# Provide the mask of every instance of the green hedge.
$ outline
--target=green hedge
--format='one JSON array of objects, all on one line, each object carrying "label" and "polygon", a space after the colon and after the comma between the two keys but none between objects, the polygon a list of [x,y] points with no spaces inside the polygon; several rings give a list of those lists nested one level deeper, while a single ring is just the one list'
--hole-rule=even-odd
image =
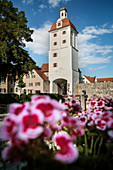
[{"label": "green hedge", "polygon": [[15,94],[0,94],[0,104],[7,104],[16,103],[14,102],[18,103],[19,101],[19,95]]},{"label": "green hedge", "polygon": [[4,104],[19,103],[25,103],[23,102],[31,101],[31,96],[34,95],[48,95],[53,99],[58,100],[56,101],[62,100],[63,103],[64,101],[64,97],[63,99],[62,95],[56,94],[50,94],[44,93],[36,94],[38,93],[34,94],[29,93],[28,95],[24,94],[21,94],[20,96],[17,94],[0,94],[0,104]]}]

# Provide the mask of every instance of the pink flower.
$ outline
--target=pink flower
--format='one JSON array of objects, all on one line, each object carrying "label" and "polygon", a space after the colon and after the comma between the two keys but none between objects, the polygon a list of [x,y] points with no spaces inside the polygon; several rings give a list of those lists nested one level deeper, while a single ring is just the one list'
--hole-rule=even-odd
[{"label": "pink flower", "polygon": [[44,139],[50,139],[51,135],[52,135],[52,131],[50,127],[46,126],[45,125],[43,135]]},{"label": "pink flower", "polygon": [[104,107],[104,102],[105,101],[101,100],[97,102],[96,106],[97,108],[101,108]]},{"label": "pink flower", "polygon": [[79,125],[80,127],[84,127],[86,125],[87,121],[87,120],[86,116],[80,116],[79,121]]},{"label": "pink flower", "polygon": [[5,160],[10,160],[16,163],[18,163],[22,160],[23,156],[23,154],[19,153],[17,148],[15,146],[11,145],[10,144],[7,148],[6,146],[2,152],[2,158]]},{"label": "pink flower", "polygon": [[51,98],[49,96],[43,95],[34,95],[31,97],[32,101],[32,102],[36,102],[38,100],[44,99],[45,100],[49,100]]},{"label": "pink flower", "polygon": [[110,120],[110,122],[109,120],[107,124],[108,128],[112,128],[113,130],[113,119]]},{"label": "pink flower", "polygon": [[23,113],[23,112],[29,108],[30,104],[30,103],[27,102],[22,104],[17,103],[11,104],[9,106],[9,112],[10,114],[14,114],[14,115],[18,116]]},{"label": "pink flower", "polygon": [[73,129],[71,130],[72,136],[75,140],[77,136],[82,136],[84,134],[84,130],[80,128],[76,128],[78,129]]},{"label": "pink flower", "polygon": [[62,111],[64,111],[67,107],[63,104],[59,103],[55,100],[52,99],[48,97],[47,96],[46,100],[42,98],[41,99],[37,99],[35,103],[32,104],[32,109],[34,109],[38,110],[36,109],[40,110],[44,115],[46,123],[47,121],[49,124],[53,124],[55,123],[61,119],[61,115]]},{"label": "pink flower", "polygon": [[95,117],[100,117],[102,115],[102,111],[100,111],[97,109],[93,112],[95,113]]},{"label": "pink flower", "polygon": [[14,136],[17,132],[18,129],[16,117],[13,115],[11,116],[9,116],[4,119],[4,123],[2,127],[2,138],[5,140],[7,140]]},{"label": "pink flower", "polygon": [[89,107],[91,108],[95,108],[97,103],[96,101],[92,101],[92,99],[89,103]]},{"label": "pink flower", "polygon": [[39,110],[34,110],[34,113],[32,110],[32,113],[27,113],[27,114],[25,113],[22,118],[20,122],[20,125],[18,134],[18,138],[22,140],[33,139],[39,136],[40,136],[40,135],[43,131],[43,127],[39,125],[43,122],[44,118],[44,117],[41,111]]},{"label": "pink flower", "polygon": [[105,121],[100,119],[96,119],[95,122],[96,126],[97,124],[96,128],[101,130],[105,130],[106,128],[106,122]]},{"label": "pink flower", "polygon": [[103,111],[102,119],[107,122],[111,119],[112,112],[108,111],[104,112]]},{"label": "pink flower", "polygon": [[69,121],[69,127],[77,127],[79,124],[79,118],[77,117],[71,117]]},{"label": "pink flower", "polygon": [[70,137],[67,133],[63,132],[64,133],[54,135],[53,140],[56,144],[56,145],[60,147],[60,151],[55,155],[55,159],[60,161],[64,163],[71,163],[75,161],[78,157],[78,151],[77,149],[73,144]]},{"label": "pink flower", "polygon": [[75,99],[71,99],[70,101],[70,105],[73,106],[76,104],[76,100]]}]

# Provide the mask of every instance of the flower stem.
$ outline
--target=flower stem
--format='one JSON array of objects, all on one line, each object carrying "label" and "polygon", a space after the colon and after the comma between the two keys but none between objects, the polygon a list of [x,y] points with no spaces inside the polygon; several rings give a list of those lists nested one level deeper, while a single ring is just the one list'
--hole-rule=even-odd
[{"label": "flower stem", "polygon": [[97,156],[99,156],[101,148],[103,142],[103,138],[102,136],[99,144],[99,146]]},{"label": "flower stem", "polygon": [[88,149],[87,138],[86,133],[84,133],[84,137],[85,145],[85,155],[88,156]]},{"label": "flower stem", "polygon": [[93,156],[95,157],[96,156],[96,152],[97,142],[99,141],[100,137],[99,135],[94,144],[94,152]]},{"label": "flower stem", "polygon": [[90,148],[89,153],[92,153],[94,141],[94,135],[92,135],[91,140],[91,144]]}]

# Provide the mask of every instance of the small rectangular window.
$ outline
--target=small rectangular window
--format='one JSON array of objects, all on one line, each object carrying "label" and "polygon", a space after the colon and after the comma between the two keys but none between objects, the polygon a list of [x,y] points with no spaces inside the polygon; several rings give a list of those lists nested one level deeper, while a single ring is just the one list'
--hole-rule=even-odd
[{"label": "small rectangular window", "polygon": [[54,32],[53,37],[56,37],[57,35],[57,33],[55,33]]},{"label": "small rectangular window", "polygon": [[33,83],[29,83],[29,87],[34,85],[33,84]]},{"label": "small rectangular window", "polygon": [[31,77],[28,75],[26,75],[26,79],[29,79]]},{"label": "small rectangular window", "polygon": [[66,34],[66,31],[63,31],[62,34]]},{"label": "small rectangular window", "polygon": [[66,43],[66,40],[63,40],[62,42],[63,44]]},{"label": "small rectangular window", "polygon": [[54,42],[54,46],[57,45],[57,42]]},{"label": "small rectangular window", "polygon": [[35,82],[35,86],[40,86],[40,82]]},{"label": "small rectangular window", "polygon": [[35,75],[32,75],[32,78],[35,78]]},{"label": "small rectangular window", "polygon": [[10,92],[13,92],[13,88],[12,89],[11,87]]},{"label": "small rectangular window", "polygon": [[53,67],[57,67],[57,63],[53,63]]},{"label": "small rectangular window", "polygon": [[16,88],[16,92],[18,92],[18,88]]},{"label": "small rectangular window", "polygon": [[53,53],[53,57],[57,57],[57,53]]},{"label": "small rectangular window", "polygon": [[5,83],[7,81],[3,78],[1,81],[1,83]]}]

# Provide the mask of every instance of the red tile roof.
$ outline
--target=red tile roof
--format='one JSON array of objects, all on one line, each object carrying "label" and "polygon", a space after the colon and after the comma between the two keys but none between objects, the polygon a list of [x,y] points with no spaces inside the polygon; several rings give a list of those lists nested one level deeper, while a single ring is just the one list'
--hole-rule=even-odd
[{"label": "red tile roof", "polygon": [[35,69],[35,70],[40,77],[44,80],[48,80],[47,76],[43,73],[41,69]]},{"label": "red tile roof", "polygon": [[96,77],[85,76],[84,74],[84,76],[90,83],[94,83],[95,81],[95,79]]},{"label": "red tile roof", "polygon": [[47,62],[45,65],[44,63],[41,67],[42,71],[45,72],[49,72],[49,64]]},{"label": "red tile roof", "polygon": [[[63,21],[62,26],[63,27],[65,27],[71,25],[76,32],[78,33],[78,32],[75,26],[74,27],[74,23],[73,25],[72,22],[67,18],[63,19],[62,18],[62,23]],[[55,22],[52,26],[50,31],[56,30],[57,29],[56,24],[58,22]]]},{"label": "red tile roof", "polygon": [[106,82],[110,81],[113,82],[113,78],[97,78],[97,82]]}]

